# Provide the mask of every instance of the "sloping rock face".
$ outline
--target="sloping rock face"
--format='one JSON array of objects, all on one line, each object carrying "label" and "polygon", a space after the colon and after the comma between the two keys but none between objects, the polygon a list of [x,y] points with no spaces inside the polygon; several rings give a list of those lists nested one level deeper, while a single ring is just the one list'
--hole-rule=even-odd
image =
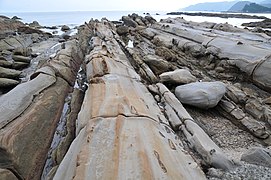
[{"label": "sloping rock face", "polygon": [[1,168],[7,168],[17,177],[21,179],[39,179],[43,169],[48,150],[50,146],[55,129],[61,115],[65,97],[73,84],[82,59],[82,53],[77,42],[74,40],[66,43],[66,48],[61,50],[56,57],[35,72],[29,81],[19,85],[6,94],[0,97],[1,107],[0,105],[0,110],[2,114],[0,122],[1,131],[0,134]]},{"label": "sloping rock face", "polygon": [[9,19],[8,17],[1,16],[0,19],[0,28],[1,34],[4,33],[12,32],[13,31],[18,29],[20,27],[25,25],[21,22],[13,19]]},{"label": "sloping rock face", "polygon": [[256,164],[257,165],[270,167],[271,165],[271,153],[270,149],[258,148],[254,148],[250,149],[242,155],[241,160],[252,164]]},{"label": "sloping rock face", "polygon": [[[38,55],[32,52],[32,47],[40,48],[40,46],[36,44],[49,39],[51,35],[40,30],[31,28],[19,21],[12,19],[0,17],[0,94],[5,94],[13,88],[22,82],[22,79],[29,78],[24,76],[26,76],[28,69],[33,69],[29,75],[33,73],[37,69],[33,67],[35,63],[38,64],[38,62],[33,62]],[[49,45],[47,45],[47,52],[51,51]],[[45,51],[41,53],[46,54]],[[56,44],[56,42],[53,43]]]},{"label": "sloping rock face", "polygon": [[78,115],[76,131],[76,137],[54,176],[54,179],[85,179],[90,176],[93,179],[125,179],[129,178],[148,179],[164,178],[169,179],[192,179],[196,178],[205,180],[205,176],[191,156],[187,154],[176,135],[171,129],[167,120],[160,110],[153,97],[142,83],[140,78],[131,65],[126,56],[117,42],[118,36],[114,35],[114,31],[110,28],[110,24],[106,20],[99,23],[91,24],[91,28],[96,31],[92,37],[92,51],[86,56],[85,60],[89,85],[81,110]]},{"label": "sloping rock face", "polygon": [[[149,16],[143,17],[134,14],[123,17],[123,23],[116,25],[105,19],[88,22],[78,28],[78,33],[72,40],[56,45],[54,39],[36,40],[40,37],[33,34],[24,34],[0,40],[5,50],[1,51],[4,57],[0,57],[1,82],[15,83],[15,77],[23,75],[27,78],[22,82],[16,82],[17,86],[0,96],[0,179],[131,179],[241,179],[245,177],[259,178],[271,176],[269,161],[261,162],[262,157],[269,157],[269,151],[260,151],[271,145],[270,128],[271,117],[270,96],[270,38],[264,34],[254,33],[225,24],[187,22],[182,18],[168,19],[157,22]],[[39,53],[43,51],[57,52],[47,59],[38,61],[38,58],[29,59],[32,53]],[[30,63],[28,68],[15,71],[10,59],[23,63]],[[258,151],[250,154],[247,160],[239,162],[243,153],[255,146]],[[192,87],[178,92],[178,85]],[[190,105],[183,103],[181,97],[187,97]],[[191,106],[202,101],[204,103],[197,107]],[[125,33],[119,31],[118,27],[125,29]],[[17,43],[21,37],[23,44]]]}]

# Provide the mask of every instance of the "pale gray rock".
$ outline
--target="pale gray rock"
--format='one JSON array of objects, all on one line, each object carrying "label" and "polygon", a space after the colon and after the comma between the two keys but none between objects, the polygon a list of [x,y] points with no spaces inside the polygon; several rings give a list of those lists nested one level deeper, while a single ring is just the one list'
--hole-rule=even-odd
[{"label": "pale gray rock", "polygon": [[262,166],[271,167],[271,150],[269,149],[259,147],[255,147],[248,150],[248,151],[242,154],[241,160],[251,164],[259,165]]},{"label": "pale gray rock", "polygon": [[195,150],[203,159],[205,163],[219,169],[228,170],[234,169],[235,164],[230,158],[226,156],[223,152],[213,141],[197,123],[195,123],[193,119],[183,106],[174,95],[174,94],[169,91],[166,86],[160,83],[156,84],[162,98],[162,103],[165,104],[165,114],[174,130],[181,130],[189,143],[189,146]]},{"label": "pale gray rock", "polygon": [[271,73],[270,75],[271,69],[271,59],[270,55],[268,59],[267,57],[265,60],[259,62],[255,68],[252,75],[252,78],[255,83],[264,89],[269,90],[270,93],[271,87]]},{"label": "pale gray rock", "polygon": [[19,115],[31,104],[33,99],[34,99],[34,96],[38,95],[41,91],[55,83],[56,79],[54,75],[39,74],[36,78],[35,78],[25,83],[21,84],[14,89],[12,90],[8,93],[0,97],[0,113],[2,114],[0,118],[0,128],[4,127],[6,125]]},{"label": "pale gray rock", "polygon": [[223,82],[197,82],[196,83],[192,83],[184,85],[178,86],[175,90],[175,94],[178,99],[183,103],[186,104],[205,109],[211,108],[216,106],[217,104],[221,99],[224,95],[226,91],[226,88]]},{"label": "pale gray rock", "polygon": [[183,69],[177,69],[175,70],[170,72],[166,72],[160,75],[160,81],[163,82],[167,82],[177,84],[189,84],[187,83],[195,82],[197,80],[196,77],[191,74],[189,70]]},{"label": "pale gray rock", "polygon": [[150,28],[145,28],[147,29],[144,29],[138,32],[141,34],[141,35],[150,40],[153,39],[154,36],[156,35],[154,31]]}]

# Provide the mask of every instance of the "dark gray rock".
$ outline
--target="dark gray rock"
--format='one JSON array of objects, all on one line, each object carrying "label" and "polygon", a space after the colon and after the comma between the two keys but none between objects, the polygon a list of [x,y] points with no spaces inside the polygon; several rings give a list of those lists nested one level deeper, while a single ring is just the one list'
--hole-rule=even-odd
[{"label": "dark gray rock", "polygon": [[32,27],[41,27],[41,25],[36,21],[31,22],[33,23],[29,23],[29,26]]},{"label": "dark gray rock", "polygon": [[117,28],[117,32],[120,36],[125,35],[129,33],[129,28],[126,26],[118,26]]},{"label": "dark gray rock", "polygon": [[31,62],[31,58],[29,57],[22,56],[18,55],[13,55],[12,57],[14,61],[25,62],[26,63],[30,63]]},{"label": "dark gray rock", "polygon": [[9,68],[12,66],[12,62],[7,61],[5,60],[1,60],[0,58],[0,67],[4,67]]},{"label": "dark gray rock", "polygon": [[30,48],[19,47],[21,48],[17,48],[13,51],[14,55],[15,55],[30,56],[32,52],[32,49]]},{"label": "dark gray rock", "polygon": [[9,78],[16,79],[20,77],[18,76],[20,76],[22,72],[20,71],[15,70],[7,68],[0,67],[0,78]]},{"label": "dark gray rock", "polygon": [[66,31],[70,30],[70,27],[66,25],[64,25],[61,27],[61,31]]},{"label": "dark gray rock", "polygon": [[16,16],[14,16],[10,19],[15,20],[20,20],[22,19]]},{"label": "dark gray rock", "polygon": [[19,81],[11,79],[5,78],[0,78],[0,88],[8,88],[13,87],[19,84]]},{"label": "dark gray rock", "polygon": [[136,27],[138,26],[136,22],[134,20],[127,16],[122,16],[122,20],[126,26],[131,27],[137,28]]},{"label": "dark gray rock", "polygon": [[17,69],[15,70],[20,70],[25,68],[29,66],[29,63],[21,62],[15,62],[12,64],[12,68]]},{"label": "dark gray rock", "polygon": [[145,16],[145,18],[149,23],[153,24],[157,22],[152,16]]}]

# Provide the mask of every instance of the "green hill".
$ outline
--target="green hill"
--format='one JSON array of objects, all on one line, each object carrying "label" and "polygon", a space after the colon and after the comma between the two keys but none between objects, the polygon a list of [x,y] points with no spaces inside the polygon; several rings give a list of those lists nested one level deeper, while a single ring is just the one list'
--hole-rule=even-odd
[{"label": "green hill", "polygon": [[242,12],[253,13],[269,13],[271,12],[271,8],[266,7],[255,3],[249,3],[251,4],[246,4],[242,11]]},{"label": "green hill", "polygon": [[231,7],[228,11],[233,12],[242,12],[242,10],[243,10],[245,6],[251,3],[250,1],[240,1],[238,2]]}]

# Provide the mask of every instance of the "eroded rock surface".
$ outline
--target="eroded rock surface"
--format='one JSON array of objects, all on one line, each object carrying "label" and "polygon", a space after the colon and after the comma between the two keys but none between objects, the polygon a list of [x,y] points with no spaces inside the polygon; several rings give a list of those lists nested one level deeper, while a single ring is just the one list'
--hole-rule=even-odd
[{"label": "eroded rock surface", "polygon": [[262,166],[270,167],[271,165],[271,153],[270,149],[258,148],[251,148],[242,155],[241,160],[246,162],[249,163]]},{"label": "eroded rock surface", "polygon": [[[54,133],[56,127],[62,112],[64,101],[75,80],[76,75],[78,70],[82,60],[82,53],[77,41],[73,41],[67,42],[67,46],[58,53],[56,57],[45,63],[36,72],[31,75],[30,80],[17,86],[13,89],[0,97],[1,105],[0,110],[2,114],[0,122],[1,131],[0,132],[1,168],[8,168],[17,177],[21,179],[40,179],[41,174],[44,166],[48,150],[50,146]],[[26,60],[26,58],[21,58],[20,59]],[[17,60],[19,58],[16,54]],[[69,76],[68,79],[64,77]]]},{"label": "eroded rock surface", "polygon": [[[270,131],[271,116],[270,97],[270,39],[267,35],[237,28],[227,24],[186,22],[183,18],[170,18],[157,22],[150,16],[143,17],[133,14],[122,17],[123,22],[113,23],[105,19],[88,22],[78,28],[78,34],[67,41],[41,33],[37,27],[21,28],[20,34],[0,39],[0,88],[12,87],[0,96],[0,175],[0,179],[150,179],[227,179],[250,177],[254,178],[271,176],[271,171],[269,159],[270,154],[264,151],[271,144]],[[255,146],[258,151],[251,153],[244,153]]]},{"label": "eroded rock surface", "polygon": [[[176,135],[171,129],[168,122],[156,103],[153,97],[148,91],[146,87],[141,83],[141,79],[134,70],[115,38],[114,32],[107,20],[100,23],[96,23],[92,24],[92,29],[99,32],[92,37],[92,42],[93,48],[85,60],[87,68],[87,74],[89,85],[81,110],[78,115],[76,131],[76,137],[54,176],[54,179],[83,179],[90,176],[94,179],[106,179],[110,178],[117,179],[137,178],[142,179],[165,178],[176,179],[183,178],[187,179],[194,178],[205,179],[205,176],[191,156],[186,153]],[[167,154],[170,150],[172,154]],[[175,164],[180,164],[180,166],[175,166]],[[107,129],[105,132],[101,129]]]}]

